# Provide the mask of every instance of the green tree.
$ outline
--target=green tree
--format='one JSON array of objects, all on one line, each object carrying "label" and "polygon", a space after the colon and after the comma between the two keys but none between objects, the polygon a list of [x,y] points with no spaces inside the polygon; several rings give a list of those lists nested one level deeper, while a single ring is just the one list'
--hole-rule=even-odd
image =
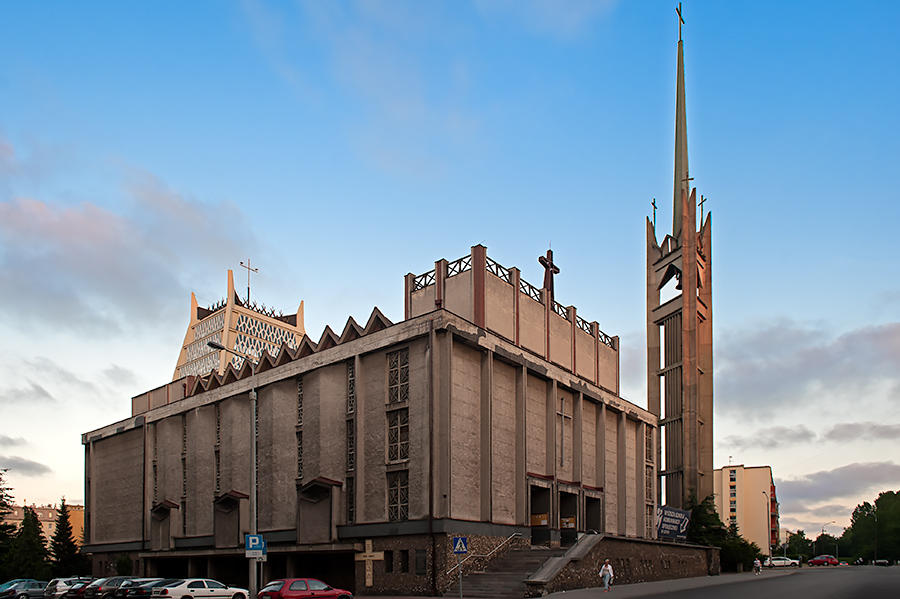
[{"label": "green tree", "polygon": [[802,561],[805,558],[812,557],[813,551],[813,545],[811,540],[807,538],[804,531],[801,529],[796,532],[789,535],[787,546],[787,553],[789,556]]},{"label": "green tree", "polygon": [[740,536],[737,525],[733,523],[727,528],[722,522],[715,508],[714,497],[710,495],[700,502],[692,501],[691,518],[687,532],[687,536],[689,541],[699,544],[720,547],[720,562],[723,570],[733,571],[738,569],[739,564],[743,569],[750,569],[754,558],[760,555],[759,547]]},{"label": "green tree", "polygon": [[12,552],[10,563],[17,577],[25,577],[45,580],[49,573],[49,564],[46,543],[37,515],[31,508],[25,507],[23,520],[12,543]]},{"label": "green tree", "polygon": [[816,555],[827,554],[832,554],[836,557],[838,557],[837,551],[840,549],[839,544],[839,539],[827,533],[821,533],[815,540],[813,544],[814,552]]},{"label": "green tree", "polygon": [[12,555],[12,544],[15,536],[16,530],[15,526],[5,522],[5,518],[12,512],[12,501],[11,488],[7,486],[4,479],[7,469],[0,469],[0,580],[8,580],[14,576],[10,563]]},{"label": "green tree", "polygon": [[77,545],[75,541],[69,516],[69,510],[63,498],[57,511],[56,527],[53,536],[50,541],[50,554],[52,561],[52,568],[55,576],[68,576],[79,572],[79,568],[82,566]]}]

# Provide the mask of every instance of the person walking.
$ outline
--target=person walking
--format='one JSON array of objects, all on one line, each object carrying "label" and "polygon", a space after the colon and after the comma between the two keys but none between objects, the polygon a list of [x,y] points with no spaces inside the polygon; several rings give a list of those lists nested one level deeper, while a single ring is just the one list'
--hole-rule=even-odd
[{"label": "person walking", "polygon": [[612,567],[609,559],[606,559],[603,565],[600,570],[600,574],[602,579],[603,587],[604,592],[609,592],[610,588],[611,582],[614,576]]},{"label": "person walking", "polygon": [[753,568],[755,575],[759,575],[761,571],[761,563],[758,557],[754,559],[753,564]]}]

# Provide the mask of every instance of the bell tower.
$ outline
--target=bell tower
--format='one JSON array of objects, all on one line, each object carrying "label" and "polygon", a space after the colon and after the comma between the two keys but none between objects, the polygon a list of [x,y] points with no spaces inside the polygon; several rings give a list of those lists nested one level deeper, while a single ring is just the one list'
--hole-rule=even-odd
[{"label": "bell tower", "polygon": [[711,214],[702,215],[698,231],[696,188],[692,188],[688,167],[682,28],[681,4],[678,5],[679,37],[677,48],[677,73],[673,215],[673,231],[658,242],[655,215],[653,221],[647,219],[647,355],[648,409],[660,418],[659,437],[656,441],[660,483],[657,487],[660,504],[686,509],[692,499],[700,501],[713,492],[713,398],[711,241]]}]

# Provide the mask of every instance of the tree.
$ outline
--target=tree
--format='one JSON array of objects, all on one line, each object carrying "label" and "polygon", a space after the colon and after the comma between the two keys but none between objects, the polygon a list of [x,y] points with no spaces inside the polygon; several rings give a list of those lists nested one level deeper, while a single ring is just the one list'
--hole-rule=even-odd
[{"label": "tree", "polygon": [[789,535],[787,546],[787,554],[801,561],[804,557],[812,557],[813,551],[812,541],[807,538],[804,531],[801,529]]},{"label": "tree", "polygon": [[63,497],[57,512],[56,528],[50,543],[50,553],[54,576],[66,576],[78,573],[83,564],[74,539],[68,508]]},{"label": "tree", "polygon": [[12,543],[12,554],[9,562],[18,577],[26,577],[41,580],[46,580],[49,570],[48,556],[46,546],[46,542],[37,516],[33,509],[25,506],[23,520]]},{"label": "tree", "polygon": [[4,478],[7,471],[6,469],[0,469],[0,580],[7,580],[13,577],[14,573],[9,563],[11,556],[12,545],[16,530],[15,526],[5,522],[5,518],[12,512],[12,501],[11,488],[6,486]]},{"label": "tree", "polygon": [[699,544],[720,547],[720,562],[723,570],[737,570],[739,563],[742,568],[750,569],[753,559],[760,555],[760,548],[754,543],[750,543],[740,536],[737,525],[733,522],[727,529],[722,522],[715,508],[714,497],[710,495],[700,502],[692,501],[691,518],[687,532],[687,536],[689,541]]}]

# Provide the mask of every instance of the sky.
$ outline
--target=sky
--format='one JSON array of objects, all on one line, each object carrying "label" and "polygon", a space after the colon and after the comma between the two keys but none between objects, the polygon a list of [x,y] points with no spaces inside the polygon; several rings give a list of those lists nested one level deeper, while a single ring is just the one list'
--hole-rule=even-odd
[{"label": "sky", "polygon": [[[228,268],[242,287],[240,260],[259,265],[252,296],[289,314],[304,300],[307,330],[315,340],[327,324],[340,331],[349,315],[363,322],[375,305],[395,322],[403,318],[403,275],[428,271],[436,258],[456,259],[481,242],[492,258],[540,285],[539,257],[551,244],[562,273],[556,277],[556,298],[621,340],[622,396],[645,407],[645,220],[656,197],[660,232],[671,228],[677,23],[672,1],[486,0],[467,2],[247,2],[6,2],[0,30],[0,463],[19,502],[83,501],[83,433],[130,416],[130,397],[170,381],[188,322],[191,290],[203,306],[224,297]],[[856,504],[900,486],[900,301],[895,232],[900,213],[900,70],[900,4],[892,2],[759,1],[749,4],[688,0],[683,7],[688,142],[691,176],[713,217],[715,464],[772,465],[785,528],[839,533]]]}]

